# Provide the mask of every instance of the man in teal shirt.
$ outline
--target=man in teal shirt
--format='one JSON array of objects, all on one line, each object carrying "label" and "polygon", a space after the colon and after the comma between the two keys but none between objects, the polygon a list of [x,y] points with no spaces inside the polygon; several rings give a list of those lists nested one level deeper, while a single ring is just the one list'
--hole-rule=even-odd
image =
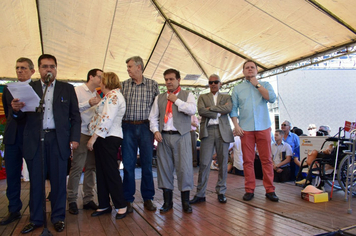
[{"label": "man in teal shirt", "polygon": [[234,125],[234,134],[241,137],[241,144],[243,155],[243,163],[245,179],[245,194],[243,198],[246,202],[254,198],[255,182],[254,163],[255,155],[255,144],[257,147],[262,166],[263,176],[263,184],[266,190],[266,196],[269,200],[277,202],[279,200],[275,193],[275,188],[273,184],[273,165],[271,155],[271,123],[267,106],[267,102],[273,103],[276,99],[276,95],[273,90],[272,86],[267,82],[263,82],[259,83],[256,78],[258,72],[256,63],[252,61],[246,61],[243,66],[243,73],[246,79],[241,83],[234,87],[232,95],[233,107],[230,116]]}]

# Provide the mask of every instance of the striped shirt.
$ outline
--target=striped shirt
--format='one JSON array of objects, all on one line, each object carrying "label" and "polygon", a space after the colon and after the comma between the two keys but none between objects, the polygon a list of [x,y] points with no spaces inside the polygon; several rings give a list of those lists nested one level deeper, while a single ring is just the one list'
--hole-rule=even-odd
[{"label": "striped shirt", "polygon": [[126,103],[126,112],[123,118],[123,120],[135,121],[146,120],[148,119],[150,112],[152,106],[156,96],[159,94],[158,83],[154,80],[143,77],[142,84],[136,84],[131,78],[127,80],[122,83],[122,93],[125,99]]}]

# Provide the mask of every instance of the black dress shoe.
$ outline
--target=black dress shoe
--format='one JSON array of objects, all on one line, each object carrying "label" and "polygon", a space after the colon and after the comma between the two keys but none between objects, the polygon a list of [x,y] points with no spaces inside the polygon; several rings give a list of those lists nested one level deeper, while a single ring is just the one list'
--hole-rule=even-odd
[{"label": "black dress shoe", "polygon": [[117,219],[121,219],[125,217],[126,217],[127,213],[127,210],[125,213],[121,214],[117,213],[115,217]]},{"label": "black dress shoe", "polygon": [[42,227],[37,225],[36,225],[32,223],[27,224],[24,228],[23,228],[21,232],[22,234],[26,234],[31,232],[37,228]]},{"label": "black dress shoe", "polygon": [[91,214],[92,217],[101,216],[99,215],[107,214],[112,212],[112,208],[110,207],[102,211],[96,211]]},{"label": "black dress shoe", "polygon": [[200,197],[194,196],[194,198],[188,202],[191,204],[194,204],[202,202],[205,202],[206,200],[206,198],[204,197]]},{"label": "black dress shoe", "polygon": [[131,202],[127,202],[127,213],[132,213],[133,211],[133,203]]},{"label": "black dress shoe", "polygon": [[266,195],[265,196],[270,200],[274,202],[278,202],[279,200],[279,199],[275,193],[276,192],[269,192],[271,193],[266,193]]},{"label": "black dress shoe", "polygon": [[54,227],[57,232],[62,232],[64,230],[65,226],[65,225],[64,221],[59,221],[55,223],[54,222]]},{"label": "black dress shoe", "polygon": [[98,206],[93,202],[95,201],[92,201],[88,202],[89,203],[83,205],[83,209],[88,209],[97,210],[98,208]]},{"label": "black dress shoe", "polygon": [[227,200],[224,194],[218,194],[218,201],[221,203],[226,203],[227,201]]},{"label": "black dress shoe", "polygon": [[0,221],[0,225],[6,225],[20,218],[21,218],[21,216],[20,212],[9,212],[7,216]]},{"label": "black dress shoe", "polygon": [[254,198],[254,193],[245,193],[243,197],[243,200],[248,201],[252,200],[253,196]]},{"label": "black dress shoe", "polygon": [[153,203],[152,200],[145,200],[144,203],[144,208],[145,208],[150,211],[156,211],[156,207]]},{"label": "black dress shoe", "polygon": [[79,213],[78,209],[77,204],[76,202],[73,202],[69,203],[69,208],[68,212],[71,214],[76,215]]},{"label": "black dress shoe", "polygon": [[159,209],[161,213],[163,213],[167,212],[173,208],[173,202],[164,202],[164,203],[160,209]]}]

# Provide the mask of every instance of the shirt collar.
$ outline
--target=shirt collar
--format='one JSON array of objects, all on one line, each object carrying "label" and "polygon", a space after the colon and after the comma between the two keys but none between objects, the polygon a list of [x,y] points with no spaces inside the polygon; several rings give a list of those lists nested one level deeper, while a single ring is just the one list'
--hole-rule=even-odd
[{"label": "shirt collar", "polygon": [[[56,82],[56,80],[55,78],[49,87],[54,87]],[[45,87],[47,85],[41,80],[40,79],[42,87]]]},{"label": "shirt collar", "polygon": [[210,92],[211,93],[213,97],[218,96],[219,92],[219,91],[215,93],[215,96],[214,94]]},{"label": "shirt collar", "polygon": [[131,79],[130,77],[131,81],[132,86],[134,84],[138,85],[142,84],[146,84],[147,79],[143,76],[142,81],[140,84],[136,84],[132,78]]},{"label": "shirt collar", "polygon": [[31,78],[27,80],[22,82],[20,81],[18,82],[23,83],[30,83],[32,81]]},{"label": "shirt collar", "polygon": [[[284,143],[283,139],[280,145],[284,145],[285,141]],[[277,142],[275,142],[275,146],[279,146]]]}]

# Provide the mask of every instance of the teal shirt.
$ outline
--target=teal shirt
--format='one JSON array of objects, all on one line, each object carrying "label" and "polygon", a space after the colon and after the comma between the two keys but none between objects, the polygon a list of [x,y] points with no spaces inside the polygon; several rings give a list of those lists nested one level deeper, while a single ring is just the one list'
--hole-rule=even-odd
[{"label": "teal shirt", "polygon": [[249,81],[245,80],[240,84],[236,85],[233,90],[232,96],[233,107],[229,117],[237,117],[239,120],[239,124],[241,128],[245,131],[261,131],[270,128],[271,124],[267,103],[269,102],[272,103],[276,100],[276,95],[271,85],[267,82],[260,82],[261,86],[267,89],[269,93],[269,100],[264,99],[261,94],[256,87],[252,85]]}]

